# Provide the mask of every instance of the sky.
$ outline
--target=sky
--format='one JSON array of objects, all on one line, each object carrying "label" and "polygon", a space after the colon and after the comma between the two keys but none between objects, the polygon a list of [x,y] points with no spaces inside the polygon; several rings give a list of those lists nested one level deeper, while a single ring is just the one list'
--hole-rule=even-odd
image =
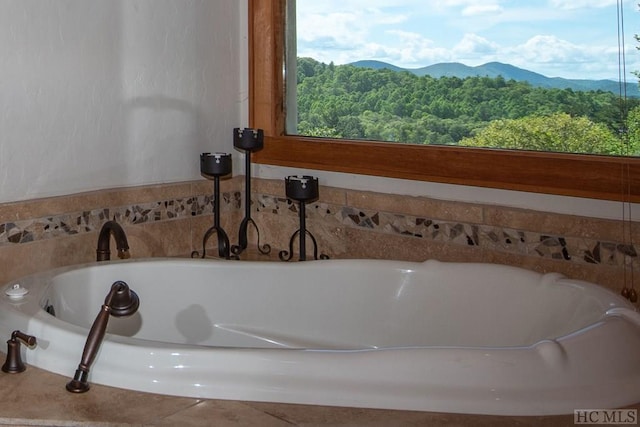
[{"label": "sky", "polygon": [[[363,60],[377,60],[408,68],[417,68],[441,62],[459,62],[471,66],[497,61],[510,64],[551,77],[578,79],[607,79],[618,80],[622,70],[628,83],[639,79],[631,73],[640,70],[640,51],[633,35],[640,34],[640,8],[637,0],[370,0],[296,0],[297,56],[310,57],[325,63],[343,64]],[[618,2],[623,3],[624,53],[624,66],[619,68]]]}]

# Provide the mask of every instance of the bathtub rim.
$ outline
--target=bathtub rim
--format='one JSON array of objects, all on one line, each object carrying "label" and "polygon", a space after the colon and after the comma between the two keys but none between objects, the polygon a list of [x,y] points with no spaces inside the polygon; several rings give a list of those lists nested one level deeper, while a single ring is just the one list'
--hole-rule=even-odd
[{"label": "bathtub rim", "polygon": [[[25,332],[40,336],[51,324],[52,318],[65,325],[72,326],[69,332],[70,340],[75,340],[76,344],[72,345],[70,366],[66,365],[62,368],[49,366],[42,368],[64,375],[71,375],[77,365],[88,329],[56,319],[46,313],[38,300],[34,307],[33,301],[37,299],[33,293],[29,298],[32,304],[22,304],[23,310],[16,310],[26,323]],[[329,405],[366,407],[413,410],[425,410],[487,414],[516,415],[547,415],[567,413],[566,405],[561,408],[553,407],[531,413],[531,409],[521,403],[504,401],[500,403],[496,403],[488,410],[483,406],[475,406],[470,403],[465,404],[466,410],[460,411],[443,401],[438,401],[436,406],[429,408],[408,405],[404,407],[390,408],[383,403],[371,404],[364,406],[355,401],[328,400]],[[434,350],[443,354],[450,349],[460,350],[464,352],[471,351],[475,354],[479,352],[496,351],[502,352],[509,351],[530,351],[537,346],[544,346],[551,349],[546,357],[550,358],[551,362],[562,366],[562,360],[558,358],[558,353],[553,350],[556,340],[548,340],[549,342],[538,342],[530,346],[514,347],[456,347],[398,348],[367,350],[341,350],[345,354],[357,354],[361,355],[368,352],[372,355],[392,354],[397,351],[407,351]],[[190,346],[181,344],[157,345],[157,342],[108,334],[104,341],[114,348],[114,354],[119,352],[137,347],[141,343],[159,351],[178,347],[182,350],[188,350],[195,353],[205,353],[212,348],[194,349]],[[621,310],[613,310],[605,315],[601,320],[584,328],[596,329],[611,323],[610,320],[638,320],[639,315],[636,308],[632,313],[624,305]],[[35,281],[75,269],[106,264],[93,262],[53,269],[48,271],[27,276],[19,281],[31,280]],[[90,381],[115,386],[106,382],[101,378],[111,369],[105,361],[109,357],[105,357],[96,360]],[[293,352],[307,355],[312,354],[319,356],[323,354],[335,354],[336,350],[290,349],[259,349],[270,353]],[[111,265],[136,262],[155,262],[174,261],[180,263],[186,261],[195,261],[172,258],[150,258],[110,262]],[[267,396],[244,398],[237,394],[230,393],[219,398],[238,400],[279,401],[278,399],[272,400]],[[173,394],[160,391],[152,384],[147,384],[143,387],[126,386],[126,388],[142,391],[166,394]],[[222,353],[232,354],[241,349],[240,353],[249,353],[254,349],[216,348]],[[38,366],[39,362],[30,350],[25,350],[26,362]],[[194,392],[187,392],[181,391],[175,396],[183,396],[209,398],[205,395]],[[289,396],[288,403],[315,403],[293,396]],[[581,329],[561,338],[569,339],[583,331]],[[5,310],[0,310],[0,325],[4,325]],[[17,281],[13,280],[4,285],[3,289]],[[625,403],[630,405],[640,400],[640,396],[637,400]],[[612,291],[599,287],[603,290],[614,295]],[[211,260],[202,260],[202,262],[211,262]],[[505,409],[507,403],[512,406]],[[445,389],[442,394],[448,395]],[[414,261],[407,265],[415,265]],[[511,267],[519,270],[519,267]]]}]

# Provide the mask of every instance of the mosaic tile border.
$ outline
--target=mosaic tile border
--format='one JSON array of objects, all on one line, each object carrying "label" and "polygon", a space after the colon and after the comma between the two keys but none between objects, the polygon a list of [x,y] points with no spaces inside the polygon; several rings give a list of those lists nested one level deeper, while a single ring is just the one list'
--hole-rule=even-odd
[{"label": "mosaic tile border", "polygon": [[[480,248],[493,251],[576,263],[615,266],[629,265],[640,270],[640,263],[637,248],[630,244],[577,237],[553,235],[531,231],[460,222],[441,220],[424,216],[413,216],[325,203],[311,203],[307,207],[310,224],[314,221],[323,221],[325,226],[341,226],[444,243]],[[114,218],[123,225],[132,225],[180,219],[213,213],[213,195],[199,195],[197,196],[115,207],[110,207],[55,215],[0,224],[0,247],[97,231],[106,220]],[[280,215],[298,215],[298,205],[285,198],[262,194],[254,194],[252,198],[252,211]],[[240,210],[242,206],[243,193],[239,191],[221,193],[221,212]]]},{"label": "mosaic tile border", "polygon": [[[123,225],[132,225],[179,219],[213,213],[214,199],[212,195],[200,195],[191,197],[115,207],[111,207],[54,215],[38,218],[4,223],[0,224],[0,247],[15,244],[19,244],[91,232],[99,230],[104,222],[110,219],[114,219]],[[221,194],[220,212],[225,212],[240,209],[242,203],[240,192],[226,192]]]},{"label": "mosaic tile border", "polygon": [[[322,203],[312,203],[305,206],[310,225],[313,221],[323,221],[328,225],[365,229],[376,232],[403,236],[450,244],[461,245],[506,253],[584,264],[595,264],[613,266],[631,266],[635,269],[640,268],[637,249],[634,245],[617,242],[601,241],[594,239],[558,235],[478,224],[448,221],[420,216],[405,215]],[[284,198],[261,194],[254,196],[252,211],[276,214],[298,215],[298,205]]]}]

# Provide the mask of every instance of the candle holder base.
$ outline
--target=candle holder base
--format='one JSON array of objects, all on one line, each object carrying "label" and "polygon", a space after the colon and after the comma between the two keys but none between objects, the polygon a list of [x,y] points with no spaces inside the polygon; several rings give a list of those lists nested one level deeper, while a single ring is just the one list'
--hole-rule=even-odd
[{"label": "candle holder base", "polygon": [[242,221],[239,228],[239,241],[238,245],[231,246],[231,251],[234,255],[239,256],[243,251],[247,249],[248,245],[248,231],[249,225],[253,226],[256,232],[257,236],[256,248],[260,254],[265,255],[269,254],[271,251],[271,246],[268,244],[260,244],[260,233],[258,228],[254,220],[250,217],[245,217]]},{"label": "candle holder base", "polygon": [[[299,228],[291,237],[289,243],[289,250],[283,250],[279,252],[279,259],[282,261],[290,261],[293,257],[294,251],[293,247],[294,243],[296,237],[301,235],[302,232]],[[311,239],[313,246],[313,260],[324,259],[329,259],[329,256],[322,254],[318,255],[318,249],[317,242],[313,234],[306,230],[303,233]],[[301,251],[299,261],[306,261],[306,251],[302,250]]]},{"label": "candle holder base", "polygon": [[225,259],[239,259],[235,254],[232,255],[230,251],[229,239],[225,231],[219,226],[214,225],[208,229],[204,236],[202,244],[202,255],[197,251],[193,251],[191,254],[191,258],[200,258],[204,259],[206,256],[206,245],[208,240],[215,234],[217,235],[218,239],[218,256]]}]

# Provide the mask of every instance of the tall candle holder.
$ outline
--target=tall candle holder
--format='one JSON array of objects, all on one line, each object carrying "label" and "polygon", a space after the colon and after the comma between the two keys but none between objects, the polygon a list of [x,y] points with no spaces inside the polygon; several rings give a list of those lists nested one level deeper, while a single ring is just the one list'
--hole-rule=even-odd
[{"label": "tall candle holder", "polygon": [[[283,261],[290,261],[293,256],[293,243],[297,235],[299,238],[299,261],[306,261],[306,235],[311,238],[313,245],[313,256],[316,261],[318,258],[318,251],[317,242],[313,234],[306,230],[306,203],[317,199],[319,194],[318,183],[318,179],[313,177],[304,175],[305,176],[289,176],[285,178],[285,190],[287,198],[299,201],[299,217],[300,227],[291,237],[289,244],[289,251],[284,250],[279,252],[279,258]],[[327,255],[321,254],[319,259],[329,259]]]},{"label": "tall candle holder", "polygon": [[231,247],[231,252],[237,256],[241,253],[248,247],[248,231],[249,225],[253,226],[257,235],[257,249],[262,254],[269,254],[271,250],[270,244],[260,245],[260,232],[255,222],[251,217],[251,153],[262,149],[264,144],[264,133],[262,129],[254,129],[248,128],[242,129],[238,128],[234,128],[233,132],[234,140],[234,147],[245,152],[245,200],[244,204],[245,210],[245,215],[239,227],[238,244]]},{"label": "tall candle holder", "polygon": [[[202,254],[199,258],[205,258],[206,254],[206,244],[208,240],[213,234],[217,234],[218,240],[218,254],[221,258],[230,259],[230,252],[229,239],[226,233],[220,224],[220,178],[231,173],[232,167],[231,158],[231,154],[219,153],[202,153],[200,156],[200,170],[202,175],[206,178],[214,181],[214,225],[207,230],[204,236],[202,244]],[[193,251],[190,257],[195,258],[199,256],[198,251]]]}]

